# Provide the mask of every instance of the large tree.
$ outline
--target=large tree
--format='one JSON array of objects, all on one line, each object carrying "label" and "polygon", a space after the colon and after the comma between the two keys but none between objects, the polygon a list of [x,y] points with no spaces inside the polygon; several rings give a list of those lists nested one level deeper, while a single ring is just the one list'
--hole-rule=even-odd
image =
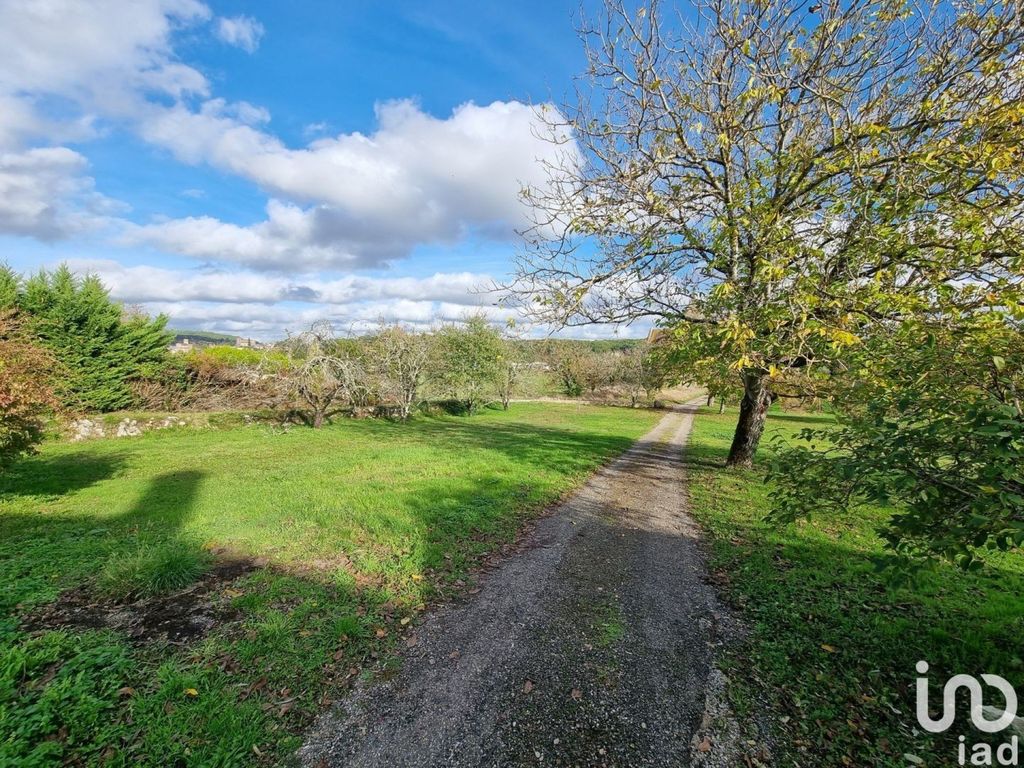
[{"label": "large tree", "polygon": [[552,165],[549,184],[525,191],[536,215],[510,292],[542,320],[563,325],[656,318],[664,325],[693,327],[680,337],[708,355],[724,355],[742,380],[743,396],[729,464],[750,465],[758,446],[774,377],[796,368],[829,364],[858,342],[867,328],[934,311],[936,300],[953,292],[962,303],[983,303],[1013,280],[1021,250],[1022,83],[1024,22],[1020,2],[921,0],[697,0],[677,16],[663,18],[655,1],[635,13],[610,0],[603,21],[584,29],[589,66],[578,104],[551,116],[551,137],[566,148],[561,162]]}]

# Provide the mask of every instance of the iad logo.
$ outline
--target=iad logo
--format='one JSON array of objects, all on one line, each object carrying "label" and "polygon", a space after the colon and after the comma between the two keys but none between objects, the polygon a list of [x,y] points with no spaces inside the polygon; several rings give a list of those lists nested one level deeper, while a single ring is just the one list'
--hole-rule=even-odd
[{"label": "iad logo", "polygon": [[[941,716],[934,720],[929,713],[929,694],[927,673],[930,667],[926,661],[919,661],[916,666],[919,676],[916,682],[916,712],[918,721],[922,728],[931,733],[941,733],[946,731],[954,724],[957,691],[962,687],[968,692],[970,703],[970,718],[975,728],[984,733],[992,734],[1001,732],[1017,723],[1017,713],[1018,699],[1013,686],[1000,675],[982,674],[981,679],[985,684],[998,690],[1006,705],[1002,707],[986,706],[981,683],[973,676],[962,674],[955,675],[946,682],[943,691]],[[1015,734],[1008,742],[993,747],[985,742],[972,745],[969,755],[965,736],[961,735],[958,753],[958,765],[991,766],[1018,766],[1018,738]]]}]

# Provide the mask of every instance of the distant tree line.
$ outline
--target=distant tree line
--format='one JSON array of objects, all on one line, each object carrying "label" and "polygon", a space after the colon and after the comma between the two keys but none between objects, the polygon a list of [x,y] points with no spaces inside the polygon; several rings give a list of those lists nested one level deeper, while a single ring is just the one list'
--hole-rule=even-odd
[{"label": "distant tree line", "polygon": [[379,415],[405,420],[427,403],[471,415],[492,402],[506,409],[525,387],[570,397],[591,396],[627,400],[635,406],[658,390],[667,378],[648,345],[633,340],[587,341],[527,341],[508,336],[478,314],[419,333],[397,324],[382,324],[376,331],[357,337],[340,337],[329,323],[321,322],[264,350],[211,345],[180,355],[167,351],[174,337],[164,316],[153,318],[113,300],[97,276],[76,277],[66,266],[24,277],[0,265],[0,468],[41,441],[48,421],[55,415],[134,409],[160,411],[269,411],[319,427],[338,414]]}]

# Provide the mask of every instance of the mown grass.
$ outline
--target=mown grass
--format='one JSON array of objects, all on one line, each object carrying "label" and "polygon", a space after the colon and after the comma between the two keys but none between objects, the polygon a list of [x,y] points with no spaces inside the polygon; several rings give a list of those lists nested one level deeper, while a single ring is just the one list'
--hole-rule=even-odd
[{"label": "mown grass", "polygon": [[[954,673],[1000,673],[1020,689],[1024,681],[1024,554],[996,555],[985,572],[969,573],[943,566],[923,574],[917,584],[897,588],[875,569],[873,558],[882,553],[882,543],[875,532],[890,512],[876,507],[782,527],[765,522],[771,491],[757,471],[726,470],[723,466],[737,414],[731,409],[721,416],[705,410],[696,420],[687,454],[692,509],[713,543],[713,566],[725,583],[725,592],[749,625],[749,637],[730,655],[729,670],[735,702],[744,718],[756,710],[755,701],[767,702],[776,733],[778,766],[904,766],[914,764],[910,754],[929,766],[956,765],[956,736],[963,732],[971,743],[982,740],[963,719],[942,739],[920,732],[914,712],[915,663],[923,658],[931,664],[933,709],[941,700],[940,686]],[[822,425],[829,416],[772,412],[762,449],[762,457],[805,427]]]},{"label": "mown grass", "polygon": [[[598,466],[625,449],[658,420],[655,412],[571,405],[518,404],[508,413],[491,410],[473,418],[421,417],[408,424],[343,420],[322,430],[278,430],[260,424],[220,431],[170,431],[78,444],[51,444],[0,480],[0,765],[49,765],[64,762],[87,765],[218,766],[275,763],[297,746],[297,733],[354,675],[386,667],[390,650],[433,596],[465,588],[473,564],[511,539],[524,519],[582,482]],[[215,547],[235,558],[258,558],[259,567],[210,596],[226,619],[200,640],[183,646],[135,642],[109,629],[26,631],[22,622],[74,588],[128,599],[173,589],[200,575]]]}]

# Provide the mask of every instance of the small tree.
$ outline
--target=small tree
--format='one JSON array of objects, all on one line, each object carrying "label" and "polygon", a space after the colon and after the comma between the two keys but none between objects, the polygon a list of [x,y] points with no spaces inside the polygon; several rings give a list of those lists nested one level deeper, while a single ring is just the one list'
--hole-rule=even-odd
[{"label": "small tree", "polygon": [[651,399],[664,387],[669,378],[664,355],[649,343],[639,343],[622,351],[618,358],[615,373],[615,381],[625,388],[632,406],[636,407],[642,396]]},{"label": "small tree", "polygon": [[370,365],[378,375],[382,397],[395,403],[398,407],[400,417],[403,421],[407,420],[415,403],[430,360],[430,348],[429,337],[411,332],[396,324],[382,328],[369,342],[368,351]]},{"label": "small tree", "polygon": [[294,393],[308,406],[310,425],[315,428],[320,428],[328,417],[333,406],[340,401],[349,401],[360,385],[361,368],[357,360],[340,355],[332,326],[328,321],[320,321],[315,323],[306,331],[289,341],[287,345],[293,361],[288,373],[289,380]]},{"label": "small tree", "polygon": [[498,364],[496,379],[497,391],[504,410],[509,410],[511,400],[518,387],[524,363],[522,352],[518,344],[513,339],[504,339],[502,343],[502,349]]},{"label": "small tree", "polygon": [[550,342],[547,348],[546,353],[550,368],[562,392],[569,397],[578,397],[583,394],[585,383],[585,366],[584,353],[580,346],[571,342]]},{"label": "small tree", "polygon": [[51,384],[56,364],[52,355],[35,341],[12,310],[0,310],[0,471],[5,470],[19,456],[32,452],[43,437],[46,416],[59,406]]},{"label": "small tree", "polygon": [[452,397],[464,403],[468,413],[473,414],[485,401],[486,396],[494,391],[499,369],[499,361],[503,352],[501,334],[481,315],[474,315],[457,325],[452,324],[444,326],[435,333],[431,369],[436,380],[442,389]]}]

